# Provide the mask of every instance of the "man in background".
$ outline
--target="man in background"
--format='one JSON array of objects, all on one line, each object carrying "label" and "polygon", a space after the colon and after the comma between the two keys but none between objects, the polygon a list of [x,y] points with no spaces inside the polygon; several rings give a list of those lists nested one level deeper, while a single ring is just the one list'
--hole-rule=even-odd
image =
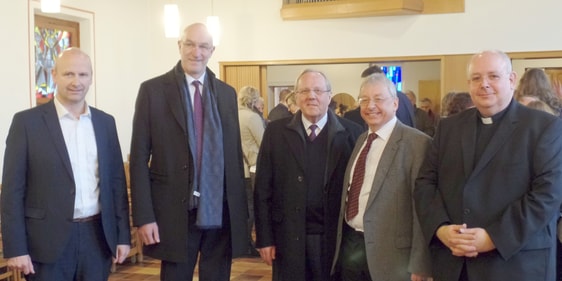
[{"label": "man in background", "polygon": [[288,89],[284,89],[280,91],[279,96],[279,102],[270,112],[268,116],[268,119],[270,122],[276,120],[292,116],[292,114],[289,110],[287,103],[287,99],[288,95],[292,92]]},{"label": "man in background", "polygon": [[6,142],[1,198],[3,253],[9,268],[23,272],[27,281],[38,281],[107,280],[112,262],[122,263],[130,251],[129,208],[123,162],[114,117],[87,105],[85,98],[92,81],[92,67],[89,55],[76,48],[70,48],[63,51],[56,60],[52,75],[56,86],[56,94],[52,101],[40,106],[20,112],[14,116]]},{"label": "man in background", "polygon": [[432,122],[429,118],[427,112],[421,109],[416,106],[417,97],[412,90],[406,90],[405,94],[412,105],[414,109],[415,123],[415,128],[425,133],[429,136],[433,136],[435,129]]}]

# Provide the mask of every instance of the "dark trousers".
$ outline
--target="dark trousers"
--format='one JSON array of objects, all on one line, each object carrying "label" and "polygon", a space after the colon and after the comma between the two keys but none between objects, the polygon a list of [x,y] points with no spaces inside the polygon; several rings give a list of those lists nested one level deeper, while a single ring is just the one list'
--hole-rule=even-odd
[{"label": "dark trousers", "polygon": [[254,199],[253,201],[254,186],[255,174],[251,173],[251,178],[245,178],[245,186],[247,198],[249,215],[247,223],[248,246],[247,254],[252,254],[253,251],[255,251],[255,244],[252,235],[254,224]]},{"label": "dark trousers", "polygon": [[232,258],[232,253],[230,229],[230,224],[227,204],[223,204],[223,227],[219,229],[202,230],[195,225],[196,219],[196,211],[189,212],[188,227],[188,254],[186,263],[178,263],[167,261],[161,261],[161,281],[189,281],[193,280],[194,270],[199,258],[199,267],[198,273],[200,281],[228,281],[230,277]]},{"label": "dark trousers", "polygon": [[339,262],[341,266],[341,276],[343,281],[354,281],[358,280],[367,281],[371,281],[366,255],[364,236],[362,232],[355,231],[355,230],[348,226],[346,222],[343,222],[343,236],[340,251]]},{"label": "dark trousers", "polygon": [[323,234],[307,234],[306,237],[306,247],[305,251],[306,269],[306,281],[322,281],[329,280],[330,272],[330,266],[329,261],[326,260],[327,252],[326,254],[326,249],[322,246],[324,238]]},{"label": "dark trousers", "polygon": [[110,270],[112,253],[107,245],[100,219],[90,221],[81,223],[73,223],[71,235],[69,240],[62,254],[55,263],[49,264],[33,262],[35,274],[25,275],[26,281],[51,281],[55,280],[60,281],[105,281],[108,279]]}]

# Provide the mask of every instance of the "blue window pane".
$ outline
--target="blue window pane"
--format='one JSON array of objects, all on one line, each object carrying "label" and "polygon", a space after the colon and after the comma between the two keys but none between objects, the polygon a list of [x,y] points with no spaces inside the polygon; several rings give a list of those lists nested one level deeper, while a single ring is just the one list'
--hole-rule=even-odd
[{"label": "blue window pane", "polygon": [[382,66],[381,68],[388,78],[395,84],[398,91],[402,91],[402,81],[401,70],[401,66]]}]

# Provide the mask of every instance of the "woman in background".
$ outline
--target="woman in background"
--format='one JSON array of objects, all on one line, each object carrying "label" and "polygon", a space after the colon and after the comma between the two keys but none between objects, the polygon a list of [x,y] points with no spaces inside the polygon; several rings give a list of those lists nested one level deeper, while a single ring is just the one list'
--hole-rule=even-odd
[{"label": "woman in background", "polygon": [[547,75],[542,69],[536,68],[528,68],[521,78],[518,86],[515,92],[515,97],[517,101],[526,106],[529,102],[539,100],[547,104],[553,111],[557,113],[556,116],[560,116],[562,109],[562,103],[554,91]]},{"label": "woman in background", "polygon": [[248,226],[248,245],[247,256],[259,256],[259,253],[256,251],[252,237],[252,232],[254,223],[253,200],[253,176],[255,172],[257,157],[262,140],[265,127],[264,119],[259,113],[260,101],[261,97],[259,91],[255,88],[250,86],[246,86],[241,88],[238,94],[239,104],[239,121],[244,163],[245,182],[249,213]]}]

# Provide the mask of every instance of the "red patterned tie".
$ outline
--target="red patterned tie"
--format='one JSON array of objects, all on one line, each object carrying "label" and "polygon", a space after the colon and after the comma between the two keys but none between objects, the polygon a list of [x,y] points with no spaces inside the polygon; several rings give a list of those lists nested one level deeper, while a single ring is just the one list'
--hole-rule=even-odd
[{"label": "red patterned tie", "polygon": [[201,84],[201,82],[195,79],[192,83],[195,88],[193,107],[193,114],[194,124],[196,136],[196,164],[198,167],[197,171],[200,171],[201,165],[202,156],[203,134],[203,109],[201,93],[199,87]]},{"label": "red patterned tie", "polygon": [[377,136],[374,132],[368,135],[367,143],[361,151],[357,159],[354,170],[350,188],[348,192],[347,200],[346,217],[348,221],[354,218],[358,214],[359,202],[359,197],[360,193],[363,183],[365,174],[366,160],[370,147],[373,141]]}]

